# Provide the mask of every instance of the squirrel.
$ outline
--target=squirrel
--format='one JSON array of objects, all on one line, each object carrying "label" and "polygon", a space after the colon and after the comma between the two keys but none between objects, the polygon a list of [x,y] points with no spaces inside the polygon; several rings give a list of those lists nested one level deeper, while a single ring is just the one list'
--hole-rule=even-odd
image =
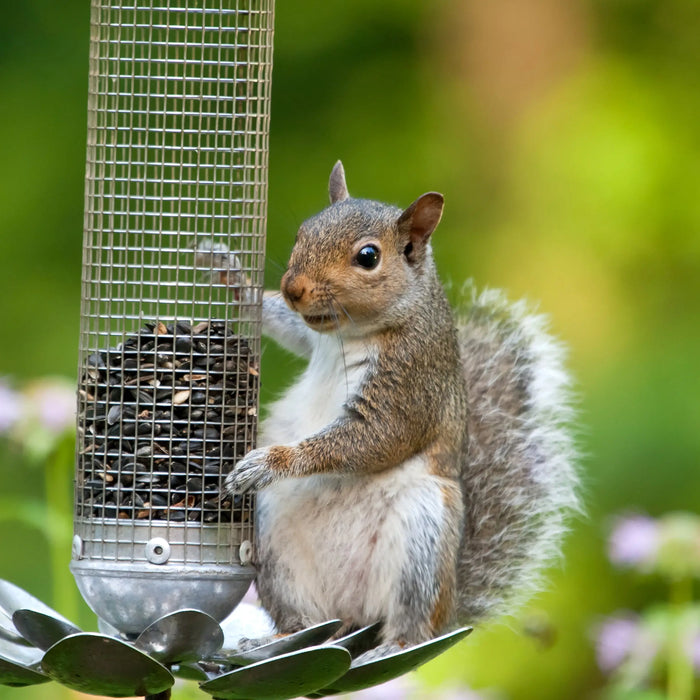
[{"label": "squirrel", "polygon": [[342,620],[347,631],[380,621],[383,647],[400,648],[426,641],[458,625],[475,623],[508,611],[539,587],[543,566],[556,556],[570,516],[579,507],[569,383],[561,345],[548,335],[543,317],[530,313],[524,302],[509,303],[500,291],[466,292],[460,316],[453,312],[436,270],[429,241],[444,211],[442,194],[426,192],[405,209],[349,196],[342,162],[337,162],[329,178],[330,206],[300,225],[279,294],[264,292],[263,332],[291,351],[309,359],[305,372],[271,407],[260,428],[259,447],[240,460],[225,481],[230,491],[257,490],[255,560],[259,598],[281,634],[333,618]]}]

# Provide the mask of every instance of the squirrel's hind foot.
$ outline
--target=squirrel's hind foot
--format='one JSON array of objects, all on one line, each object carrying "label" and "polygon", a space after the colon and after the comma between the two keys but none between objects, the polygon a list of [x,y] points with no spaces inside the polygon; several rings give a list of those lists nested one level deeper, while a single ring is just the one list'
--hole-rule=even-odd
[{"label": "squirrel's hind foot", "polygon": [[352,668],[363,665],[370,662],[378,660],[392,654],[400,652],[403,647],[399,644],[391,642],[393,643],[383,643],[361,654],[353,659],[351,666]]},{"label": "squirrel's hind foot", "polygon": [[278,640],[283,635],[273,634],[255,638],[249,638],[243,637],[238,640],[236,651],[238,653],[244,653]]}]

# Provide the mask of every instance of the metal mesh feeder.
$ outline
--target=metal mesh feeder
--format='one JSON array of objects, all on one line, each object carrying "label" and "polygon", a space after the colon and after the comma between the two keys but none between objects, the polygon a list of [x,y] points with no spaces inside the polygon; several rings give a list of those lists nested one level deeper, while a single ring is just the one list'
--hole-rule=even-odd
[{"label": "metal mesh feeder", "polygon": [[253,531],[253,497],[230,496],[223,488],[223,477],[254,444],[258,402],[258,368],[265,225],[270,80],[273,25],[273,0],[211,4],[185,0],[151,3],[92,0],[88,136],[79,373],[78,437],[72,570],[83,596],[99,618],[123,633],[137,635],[158,617],[181,608],[195,608],[222,620],[243,596],[253,575],[249,560]]}]

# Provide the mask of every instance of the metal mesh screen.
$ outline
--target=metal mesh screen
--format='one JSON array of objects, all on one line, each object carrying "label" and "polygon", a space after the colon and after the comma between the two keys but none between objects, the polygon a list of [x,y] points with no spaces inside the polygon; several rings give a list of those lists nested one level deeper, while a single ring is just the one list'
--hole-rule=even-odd
[{"label": "metal mesh screen", "polygon": [[230,497],[222,488],[223,477],[254,444],[258,399],[258,368],[267,182],[268,138],[274,0],[223,1],[168,0],[148,3],[92,1],[85,220],[79,372],[78,440],[75,500],[76,560],[141,562],[154,537],[168,543],[168,562],[189,565],[237,563],[239,543],[252,539],[252,498]]}]

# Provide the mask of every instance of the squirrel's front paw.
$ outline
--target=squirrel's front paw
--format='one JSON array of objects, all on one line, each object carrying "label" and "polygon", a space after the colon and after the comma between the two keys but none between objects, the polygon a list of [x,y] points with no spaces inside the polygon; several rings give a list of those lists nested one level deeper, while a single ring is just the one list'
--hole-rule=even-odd
[{"label": "squirrel's front paw", "polygon": [[233,469],[227,476],[225,482],[226,488],[232,492],[243,493],[247,491],[262,488],[273,481],[273,475],[268,465],[268,456],[269,448],[260,448],[251,451],[235,465]]},{"label": "squirrel's front paw", "polygon": [[259,490],[269,485],[275,480],[281,476],[289,460],[290,447],[276,447],[260,448],[253,450],[237,463],[233,469],[227,476],[225,482],[226,487],[230,492],[243,493],[250,490]]}]

